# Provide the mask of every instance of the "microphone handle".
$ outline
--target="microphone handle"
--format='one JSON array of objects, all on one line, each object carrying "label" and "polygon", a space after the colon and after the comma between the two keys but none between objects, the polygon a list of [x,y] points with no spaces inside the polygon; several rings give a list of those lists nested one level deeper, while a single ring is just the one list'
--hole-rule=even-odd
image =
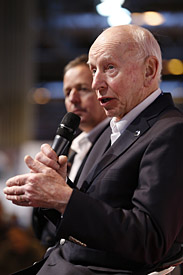
[{"label": "microphone handle", "polygon": [[52,147],[52,149],[56,152],[57,156],[61,155],[69,144],[70,142],[70,141],[66,139],[59,135],[56,135],[53,142]]},{"label": "microphone handle", "polygon": [[[64,151],[70,143],[70,141],[64,138],[59,135],[56,135],[53,142],[52,147],[52,148],[57,154],[57,156],[62,155]],[[67,184],[72,188],[76,188],[75,184],[69,180],[69,177],[67,180]]]}]

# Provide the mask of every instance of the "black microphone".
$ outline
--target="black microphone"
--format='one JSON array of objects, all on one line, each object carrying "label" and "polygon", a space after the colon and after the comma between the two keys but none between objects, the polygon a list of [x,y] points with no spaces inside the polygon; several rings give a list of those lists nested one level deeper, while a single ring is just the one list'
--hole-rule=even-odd
[{"label": "black microphone", "polygon": [[71,112],[67,113],[66,113],[57,129],[56,134],[56,135],[53,141],[52,148],[57,154],[58,156],[62,154],[64,154],[63,153],[67,146],[69,146],[69,145],[73,138],[76,131],[79,126],[80,122],[80,117],[77,115]]}]

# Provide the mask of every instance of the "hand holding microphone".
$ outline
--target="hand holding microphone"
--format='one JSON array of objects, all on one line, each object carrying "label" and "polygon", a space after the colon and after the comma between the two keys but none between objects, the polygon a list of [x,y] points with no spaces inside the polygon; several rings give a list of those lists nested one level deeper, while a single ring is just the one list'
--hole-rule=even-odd
[{"label": "hand holding microphone", "polygon": [[66,157],[62,156],[59,157],[59,163],[57,163],[58,157],[64,150],[69,144],[72,139],[75,132],[79,125],[80,119],[78,116],[72,113],[69,113],[64,116],[57,130],[56,135],[53,142],[52,148],[47,144],[42,145],[41,150],[34,159],[29,156],[25,156],[25,161],[28,167],[32,172],[27,174],[19,175],[9,179],[6,183],[7,186],[4,190],[7,199],[12,201],[16,205],[37,207],[46,208],[53,208],[63,213],[72,193],[72,186],[65,182],[66,172]]}]

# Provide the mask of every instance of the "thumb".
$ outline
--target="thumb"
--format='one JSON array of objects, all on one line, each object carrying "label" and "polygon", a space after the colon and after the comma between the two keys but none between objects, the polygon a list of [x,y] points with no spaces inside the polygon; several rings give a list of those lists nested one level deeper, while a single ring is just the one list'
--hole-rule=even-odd
[{"label": "thumb", "polygon": [[65,165],[67,165],[67,160],[68,160],[67,156],[61,155],[60,157],[59,155],[58,162],[59,163],[61,167]]},{"label": "thumb", "polygon": [[60,164],[60,168],[56,171],[65,179],[67,175],[67,164],[68,158],[65,156],[61,155],[60,157],[59,155],[58,162]]},{"label": "thumb", "polygon": [[46,165],[44,165],[38,161],[33,159],[31,156],[27,155],[28,156],[25,156],[24,160],[26,164],[31,171],[31,172],[40,173],[44,172],[46,167],[44,166]]}]

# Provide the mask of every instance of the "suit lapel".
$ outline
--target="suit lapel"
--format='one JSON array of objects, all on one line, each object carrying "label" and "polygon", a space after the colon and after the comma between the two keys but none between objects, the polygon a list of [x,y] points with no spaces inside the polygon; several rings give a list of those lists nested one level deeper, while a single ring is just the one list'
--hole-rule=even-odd
[{"label": "suit lapel", "polygon": [[142,123],[136,126],[136,125],[131,124],[124,132],[116,141],[113,145],[109,147],[109,148],[100,158],[90,173],[87,179],[81,189],[82,190],[84,191],[83,188],[86,189],[86,183],[87,185],[87,189],[100,172],[108,166],[114,161],[129,148],[133,144],[137,141],[144,132],[148,130],[150,126],[148,124],[145,120]]},{"label": "suit lapel", "polygon": [[[172,107],[173,103],[171,95],[167,94],[159,97],[148,107],[132,122],[124,132],[108,150],[100,157],[90,173],[87,178],[87,181],[85,180],[80,190],[85,192],[100,172],[108,166],[127,150],[133,144],[157,121],[159,115],[168,105]],[[166,100],[164,100],[165,98],[166,96]]]},{"label": "suit lapel", "polygon": [[80,188],[82,183],[88,174],[91,169],[95,164],[96,163],[96,159],[100,158],[103,153],[105,152],[106,148],[110,141],[111,129],[109,125],[108,126],[108,127],[104,129],[103,133],[101,134],[96,142],[93,147],[88,157],[83,168],[78,181],[77,187]]}]

